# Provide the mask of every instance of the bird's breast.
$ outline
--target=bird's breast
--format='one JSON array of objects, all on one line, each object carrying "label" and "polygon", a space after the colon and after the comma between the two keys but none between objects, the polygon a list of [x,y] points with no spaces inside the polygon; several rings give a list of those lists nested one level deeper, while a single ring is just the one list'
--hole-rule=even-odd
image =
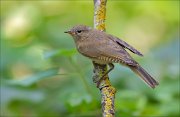
[{"label": "bird's breast", "polygon": [[87,41],[89,40],[82,40],[76,43],[76,48],[77,48],[79,52],[89,52],[87,51],[93,47],[93,45],[89,42]]}]

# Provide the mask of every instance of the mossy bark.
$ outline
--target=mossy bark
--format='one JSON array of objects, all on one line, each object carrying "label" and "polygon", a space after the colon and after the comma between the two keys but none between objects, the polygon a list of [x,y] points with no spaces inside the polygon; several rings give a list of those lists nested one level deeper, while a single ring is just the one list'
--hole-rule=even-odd
[{"label": "mossy bark", "polygon": [[[100,80],[100,79],[103,75],[103,74],[107,72],[107,65],[103,65],[93,62],[94,68],[94,74],[93,79],[94,83],[95,83],[99,84],[97,85],[100,90],[102,99],[101,98],[102,112],[103,117],[114,117],[115,113],[114,104],[115,96],[115,92],[116,92],[115,88],[111,86],[111,84],[109,80],[109,76],[107,74],[103,80]],[[106,8],[106,4],[107,0],[94,0],[94,28],[99,29],[97,30],[105,31],[105,26]],[[100,83],[97,82],[100,81]]]}]

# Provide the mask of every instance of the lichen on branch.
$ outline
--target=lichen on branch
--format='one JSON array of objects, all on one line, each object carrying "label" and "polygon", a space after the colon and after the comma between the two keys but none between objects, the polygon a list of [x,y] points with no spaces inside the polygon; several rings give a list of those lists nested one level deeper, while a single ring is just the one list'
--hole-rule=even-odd
[{"label": "lichen on branch", "polygon": [[[101,98],[102,112],[103,117],[114,117],[115,113],[114,104],[115,96],[115,92],[116,92],[115,88],[111,86],[111,84],[109,80],[109,76],[107,74],[103,80],[100,80],[100,79],[103,75],[103,74],[107,72],[107,65],[103,65],[93,62],[94,68],[94,74],[93,79],[94,83],[95,83],[99,84],[97,85],[100,90],[101,94]],[[107,0],[94,0],[94,28],[99,29],[97,30],[105,31],[105,26],[106,8],[106,4]],[[100,81],[100,83],[97,82]]]}]

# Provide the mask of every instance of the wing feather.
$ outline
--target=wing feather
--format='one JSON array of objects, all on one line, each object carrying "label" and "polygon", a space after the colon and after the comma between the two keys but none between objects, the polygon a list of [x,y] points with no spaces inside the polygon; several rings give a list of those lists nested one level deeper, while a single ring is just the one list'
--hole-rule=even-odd
[{"label": "wing feather", "polygon": [[[98,44],[96,41],[96,43],[91,40],[87,43],[83,43],[81,46],[80,43],[78,49],[80,53],[87,57],[88,57],[92,59],[96,59],[103,58],[103,60],[108,62],[111,63],[116,61],[120,63],[127,64],[132,66],[136,66],[137,64],[124,48],[125,47],[120,46],[115,42],[111,40],[106,40],[100,41],[99,39]],[[112,60],[113,58],[113,62]]]},{"label": "wing feather", "polygon": [[124,41],[118,38],[111,35],[108,35],[109,39],[113,40],[114,41],[123,47],[128,49],[135,54],[140,55],[138,56],[143,56],[143,54],[130,45]]}]

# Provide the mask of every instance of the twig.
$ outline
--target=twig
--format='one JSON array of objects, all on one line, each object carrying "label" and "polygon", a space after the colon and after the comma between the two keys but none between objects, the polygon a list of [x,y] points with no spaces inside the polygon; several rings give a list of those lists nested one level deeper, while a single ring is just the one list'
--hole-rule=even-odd
[{"label": "twig", "polygon": [[[114,104],[115,96],[115,92],[116,92],[115,88],[111,86],[108,75],[104,76],[107,77],[102,80],[100,80],[101,76],[107,71],[107,65],[101,65],[93,62],[94,68],[94,72],[93,81],[94,83],[98,83],[98,81],[101,81],[99,85],[97,85],[100,90],[102,99],[101,101],[102,109],[102,113],[103,117],[114,117],[115,113]],[[105,24],[106,8],[106,4],[107,0],[94,0],[94,28],[99,29],[97,30],[105,31]]]}]

